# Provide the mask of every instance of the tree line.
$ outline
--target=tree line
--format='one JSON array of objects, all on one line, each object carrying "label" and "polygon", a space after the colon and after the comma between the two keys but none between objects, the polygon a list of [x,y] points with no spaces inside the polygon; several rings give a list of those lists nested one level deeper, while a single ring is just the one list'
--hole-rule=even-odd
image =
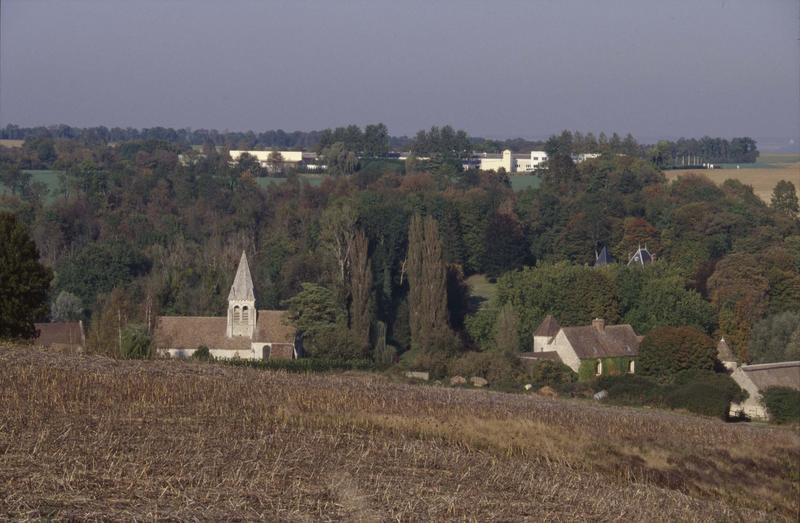
[{"label": "tree line", "polygon": [[[116,346],[119,323],[149,330],[156,314],[217,315],[223,311],[233,269],[243,248],[249,253],[260,308],[288,308],[300,328],[308,333],[310,352],[318,357],[361,357],[440,369],[471,351],[490,353],[498,347],[524,349],[541,315],[552,312],[563,322],[586,323],[597,315],[633,323],[642,334],[661,325],[692,326],[711,336],[725,335],[743,361],[756,361],[762,352],[751,340],[769,339],[769,347],[793,347],[780,341],[800,310],[800,231],[793,185],[769,206],[754,195],[751,188],[731,179],[719,187],[701,176],[685,176],[670,184],[651,162],[634,156],[609,154],[576,165],[570,156],[575,139],[562,134],[547,141],[552,160],[539,188],[514,193],[506,175],[436,168],[435,164],[397,170],[362,169],[349,176],[327,177],[318,188],[291,174],[285,183],[259,187],[250,172],[231,166],[227,155],[211,148],[195,164],[179,162],[180,147],[165,141],[133,141],[111,146],[67,139],[54,141],[51,148],[0,148],[0,173],[20,172],[19,165],[46,161],[62,170],[52,188],[29,182],[0,197],[0,206],[31,234],[42,263],[54,272],[47,290],[48,311],[38,310],[38,317],[87,319],[92,347]],[[624,263],[638,246],[646,244],[658,259],[652,269],[588,269],[602,245]],[[441,129],[425,133],[432,156],[457,155],[464,136]],[[464,281],[474,273],[498,279],[498,302],[480,305]],[[490,364],[511,365],[506,357]]]}]

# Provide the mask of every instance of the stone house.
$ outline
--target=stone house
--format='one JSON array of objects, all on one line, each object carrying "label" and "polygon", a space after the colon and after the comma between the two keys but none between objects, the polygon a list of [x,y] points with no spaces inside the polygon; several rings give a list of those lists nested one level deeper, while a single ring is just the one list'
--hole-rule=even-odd
[{"label": "stone house", "polygon": [[604,320],[599,318],[592,321],[590,326],[560,327],[557,321],[551,316],[547,316],[533,335],[533,352],[521,353],[520,358],[528,362],[541,359],[559,360],[577,373],[581,379],[590,379],[595,376],[630,373],[634,373],[641,337],[636,334],[631,325],[606,325]]},{"label": "stone house", "polygon": [[207,347],[214,358],[229,359],[236,358],[256,360],[283,359],[296,359],[302,350],[295,328],[288,324],[285,310],[257,310],[255,304],[254,287],[246,256],[243,252],[229,293],[227,315],[218,317],[180,316],[157,316],[153,340],[156,353],[162,356],[181,357],[191,356],[199,347]]},{"label": "stone house", "polygon": [[786,387],[800,390],[800,361],[794,361],[747,365],[739,365],[723,336],[717,346],[717,356],[737,384],[748,393],[748,398],[742,402],[731,404],[729,415],[734,416],[743,415],[750,419],[767,420],[769,416],[763,401],[763,391],[771,387]]}]

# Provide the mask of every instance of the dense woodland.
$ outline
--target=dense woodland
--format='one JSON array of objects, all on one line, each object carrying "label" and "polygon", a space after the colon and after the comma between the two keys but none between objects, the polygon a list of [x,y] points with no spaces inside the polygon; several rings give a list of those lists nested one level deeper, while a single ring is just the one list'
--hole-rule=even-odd
[{"label": "dense woodland", "polygon": [[[488,352],[530,350],[530,334],[546,313],[554,314],[563,325],[586,323],[600,315],[610,322],[630,322],[640,334],[662,326],[690,326],[711,337],[725,336],[743,362],[800,358],[800,231],[794,187],[784,187],[769,206],[755,196],[751,188],[731,179],[720,187],[700,176],[685,176],[670,185],[650,158],[613,152],[576,165],[569,154],[582,148],[585,137],[566,132],[543,143],[551,157],[540,188],[513,193],[506,175],[460,170],[455,160],[469,151],[467,134],[448,127],[419,132],[410,145],[428,161],[409,160],[398,169],[352,167],[352,175],[328,176],[318,188],[291,172],[286,182],[261,188],[247,165],[230,165],[226,151],[208,147],[190,163],[178,161],[200,132],[151,135],[149,131],[107,130],[97,141],[86,138],[97,130],[69,130],[37,137],[9,127],[3,135],[27,138],[23,148],[0,148],[0,175],[12,192],[0,197],[0,209],[12,213],[34,238],[42,263],[53,270],[48,312],[39,319],[87,319],[90,346],[100,347],[128,325],[147,332],[157,314],[220,315],[241,250],[248,252],[260,308],[289,308],[294,322],[306,333],[309,354],[329,358],[366,358],[389,362],[400,356],[410,366],[434,368],[468,349]],[[328,130],[307,140],[365,155],[382,155],[390,144],[385,125],[359,130]],[[497,298],[488,304],[470,295],[465,278],[478,272],[498,281]],[[23,173],[23,169],[55,169],[63,172],[53,195]],[[658,260],[646,268],[625,266],[630,254],[644,244]],[[623,263],[600,269],[590,267],[601,245]]]}]

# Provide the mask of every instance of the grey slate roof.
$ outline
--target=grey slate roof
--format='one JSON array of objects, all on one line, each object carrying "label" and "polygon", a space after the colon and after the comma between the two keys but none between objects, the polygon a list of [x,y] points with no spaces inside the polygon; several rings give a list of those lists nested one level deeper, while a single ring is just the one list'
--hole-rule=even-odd
[{"label": "grey slate roof", "polygon": [[229,292],[228,300],[251,301],[255,300],[254,293],[254,287],[245,252],[243,251],[233,284]]},{"label": "grey slate roof", "polygon": [[594,265],[596,267],[608,265],[617,262],[610,254],[606,246],[603,247],[599,254],[596,255],[596,259]]},{"label": "grey slate roof", "polygon": [[638,264],[643,265],[651,263],[653,260],[653,258],[646,246],[644,247],[639,246],[639,247],[628,262],[628,265],[634,264]]}]

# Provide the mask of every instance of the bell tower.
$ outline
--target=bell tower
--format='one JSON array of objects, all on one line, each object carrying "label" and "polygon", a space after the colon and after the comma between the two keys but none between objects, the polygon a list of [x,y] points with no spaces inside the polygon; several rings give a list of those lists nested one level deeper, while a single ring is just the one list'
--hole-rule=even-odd
[{"label": "bell tower", "polygon": [[252,338],[256,329],[256,315],[255,300],[252,279],[245,252],[243,250],[234,281],[229,293],[228,300],[227,325],[227,337],[241,336]]}]

